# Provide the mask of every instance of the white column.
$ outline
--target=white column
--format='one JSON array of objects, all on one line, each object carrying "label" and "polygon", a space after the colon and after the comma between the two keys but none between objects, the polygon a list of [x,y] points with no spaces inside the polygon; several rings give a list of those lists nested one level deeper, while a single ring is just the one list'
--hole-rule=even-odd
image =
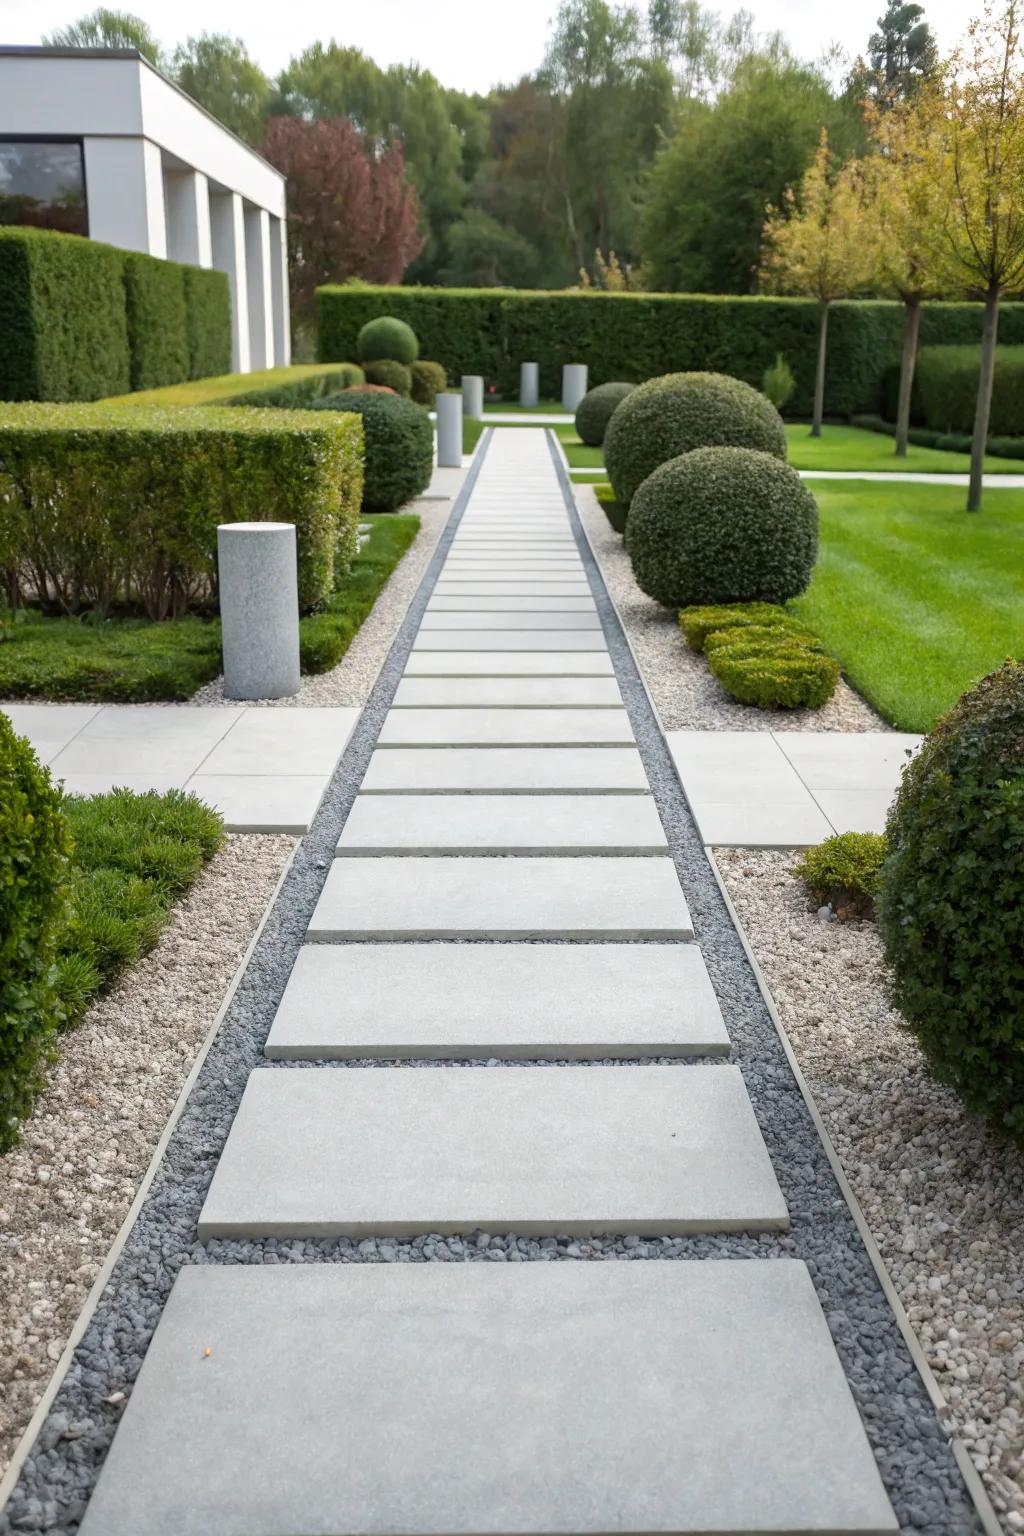
[{"label": "white column", "polygon": [[195,170],[168,169],[165,173],[165,185],[167,220],[167,253],[172,259],[203,267],[213,266],[209,185],[206,176]]},{"label": "white column", "polygon": [[274,335],[271,284],[269,215],[266,210],[244,204],[245,245],[249,323],[250,367],[254,371],[271,366],[274,352]]},{"label": "white column", "polygon": [[232,317],[232,370],[236,372],[250,371],[250,350],[245,231],[242,197],[236,193],[222,192],[211,195],[210,204],[213,266],[227,274],[229,279]]},{"label": "white column", "polygon": [[290,323],[288,278],[287,233],[285,220],[269,216],[270,241],[272,312],[274,343],[273,366],[287,366],[290,362]]},{"label": "white column", "polygon": [[86,138],[83,142],[90,237],[130,250],[143,252],[159,257],[167,257],[167,245],[162,157],[159,147],[142,138]]}]

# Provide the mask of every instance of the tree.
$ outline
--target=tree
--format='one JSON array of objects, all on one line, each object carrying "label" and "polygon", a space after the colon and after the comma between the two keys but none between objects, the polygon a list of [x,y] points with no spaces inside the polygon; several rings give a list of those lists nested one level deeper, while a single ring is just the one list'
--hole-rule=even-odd
[{"label": "tree", "polygon": [[924,19],[924,7],[909,0],[888,0],[886,12],[877,21],[877,30],[869,37],[868,48],[871,67],[878,83],[878,91],[883,101],[888,104],[911,96],[919,83],[933,71],[937,62],[937,47],[929,25]]},{"label": "tree", "polygon": [[43,37],[43,43],[50,46],[73,48],[135,48],[154,65],[158,63],[160,49],[145,20],[131,13],[101,7],[76,21]]},{"label": "tree", "polygon": [[204,33],[178,45],[173,56],[172,71],[180,87],[228,128],[250,143],[257,143],[264,136],[272,92],[271,83],[257,64],[250,59],[243,41],[223,34]]},{"label": "tree", "polygon": [[398,283],[422,244],[417,196],[406,176],[401,144],[378,152],[347,118],[303,122],[292,118],[272,117],[260,153],[288,177],[288,246],[293,308],[301,321],[311,319],[316,286],[358,276],[375,283]]},{"label": "tree", "polygon": [[481,209],[470,209],[465,216],[450,227],[448,234],[449,260],[444,276],[453,286],[482,287],[530,287],[535,283],[539,262],[538,253],[523,236],[505,226]]},{"label": "tree", "polygon": [[829,308],[833,300],[857,294],[871,279],[874,262],[869,226],[865,221],[861,163],[851,159],[833,176],[827,131],[822,131],[816,156],[804,176],[798,197],[790,190],[781,209],[769,209],[764,231],[765,249],[761,270],[766,286],[777,291],[815,297],[819,306],[819,334],[812,436],[819,437],[822,430]]}]

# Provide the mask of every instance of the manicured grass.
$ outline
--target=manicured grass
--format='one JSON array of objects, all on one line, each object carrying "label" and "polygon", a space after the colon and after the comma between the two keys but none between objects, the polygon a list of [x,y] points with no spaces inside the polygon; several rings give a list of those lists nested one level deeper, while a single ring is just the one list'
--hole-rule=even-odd
[{"label": "manicured grass", "polygon": [[371,526],[369,537],[354,560],[350,572],[342,581],[324,610],[300,620],[300,650],[302,671],[308,673],[323,672],[336,665],[348,648],[395,567],[415,538],[421,521],[416,515],[378,514],[360,519]]},{"label": "manicured grass", "polygon": [[566,414],[560,401],[542,401],[535,407],[524,407],[515,400],[491,404],[485,402],[485,412],[521,414],[525,416],[535,415]]},{"label": "manicured grass", "polygon": [[[794,468],[810,470],[855,470],[918,473],[968,473],[970,465],[969,455],[910,445],[906,458],[896,459],[893,439],[883,434],[852,426],[825,424],[821,438],[812,438],[807,423],[787,423],[788,457]],[[991,473],[1024,473],[1024,461],[988,456],[985,469]]]},{"label": "manicured grass", "polygon": [[906,730],[925,731],[978,679],[1001,664],[1008,655],[1024,656],[1024,491],[1007,489],[988,492],[981,514],[965,513],[961,488],[934,485],[864,484],[820,481],[813,487],[821,512],[821,550],[810,589],[790,607],[820,635],[853,684],[891,724]]},{"label": "manicured grass", "polygon": [[484,420],[469,418],[463,418],[463,435],[462,446],[464,454],[472,454],[487,424]]}]

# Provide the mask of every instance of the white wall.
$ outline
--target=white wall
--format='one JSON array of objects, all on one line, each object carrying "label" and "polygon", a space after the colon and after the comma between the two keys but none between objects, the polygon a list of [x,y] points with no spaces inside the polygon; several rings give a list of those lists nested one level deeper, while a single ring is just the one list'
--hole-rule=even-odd
[{"label": "white wall", "polygon": [[158,147],[142,138],[103,138],[85,137],[83,141],[86,190],[90,237],[127,249],[164,257],[168,256],[162,158]]}]

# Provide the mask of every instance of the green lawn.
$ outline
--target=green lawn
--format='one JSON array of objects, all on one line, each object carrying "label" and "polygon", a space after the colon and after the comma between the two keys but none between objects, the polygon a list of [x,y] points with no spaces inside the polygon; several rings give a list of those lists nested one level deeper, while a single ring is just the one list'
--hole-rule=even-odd
[{"label": "green lawn", "polygon": [[522,414],[526,416],[554,414],[570,415],[573,413],[566,413],[560,401],[542,401],[535,407],[524,407],[514,400],[490,405],[485,403],[485,414],[494,413],[509,413]]},{"label": "green lawn", "polygon": [[463,418],[463,439],[462,446],[464,454],[472,454],[487,424],[484,420],[470,418]]},{"label": "green lawn", "polygon": [[1024,490],[990,491],[981,514],[965,513],[961,488],[934,485],[862,484],[823,481],[813,485],[821,514],[821,550],[811,588],[791,605],[823,638],[853,684],[891,724],[906,730],[925,731],[972,683],[1012,655],[1024,656]]}]

